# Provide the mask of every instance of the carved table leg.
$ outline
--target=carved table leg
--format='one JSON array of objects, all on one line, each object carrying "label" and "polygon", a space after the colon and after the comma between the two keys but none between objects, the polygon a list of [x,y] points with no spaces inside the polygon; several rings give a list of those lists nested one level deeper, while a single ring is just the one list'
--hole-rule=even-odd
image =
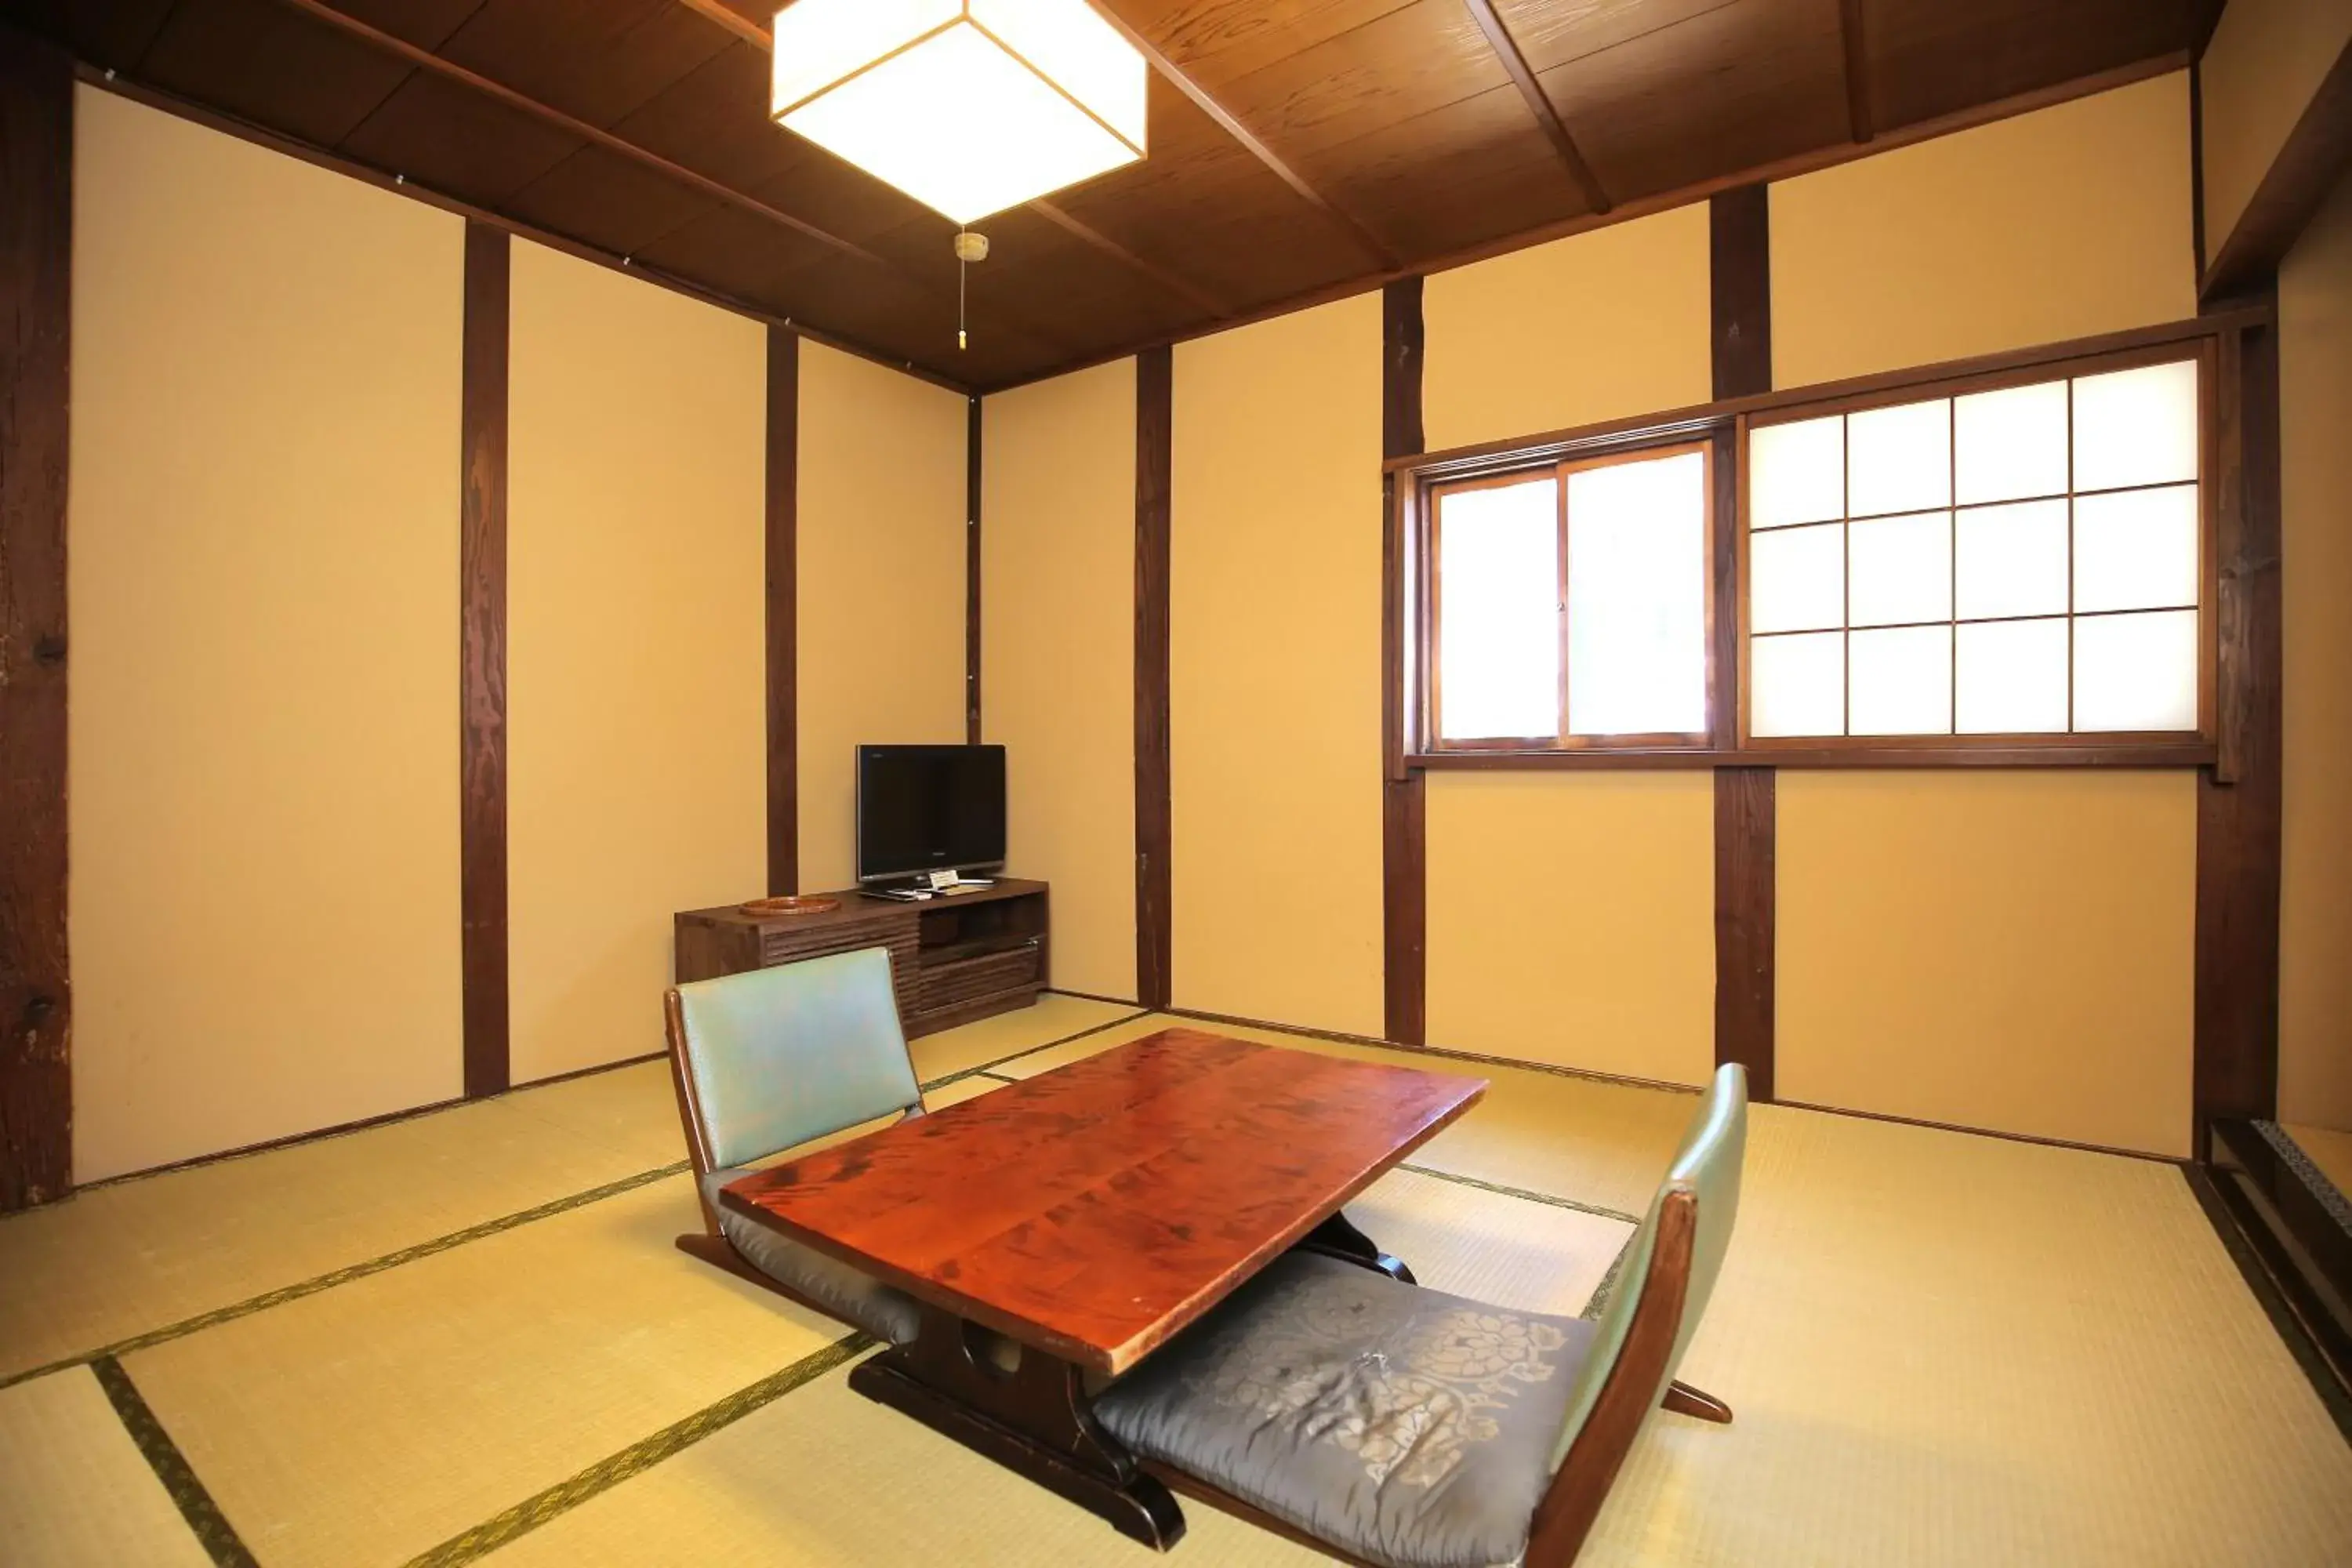
[{"label": "carved table leg", "polygon": [[1400,1259],[1381,1250],[1375,1243],[1340,1213],[1334,1213],[1301,1239],[1297,1246],[1381,1272],[1408,1285],[1418,1283],[1411,1269]]},{"label": "carved table leg", "polygon": [[1175,1500],[1161,1482],[1139,1470],[1131,1456],[1092,1419],[1080,1368],[945,1313],[926,1307],[918,1340],[872,1356],[853,1368],[848,1382],[855,1391],[901,1412],[1102,1517],[1123,1534],[1162,1552],[1182,1538],[1186,1523]]}]

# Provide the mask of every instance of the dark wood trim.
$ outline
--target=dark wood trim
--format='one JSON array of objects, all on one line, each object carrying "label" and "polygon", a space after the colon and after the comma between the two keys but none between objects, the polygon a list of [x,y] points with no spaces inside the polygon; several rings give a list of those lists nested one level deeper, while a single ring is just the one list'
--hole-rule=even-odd
[{"label": "dark wood trim", "polygon": [[1528,63],[1522,51],[1491,0],[1465,0],[1475,21],[1580,195],[1590,214],[1607,214],[1613,205]]},{"label": "dark wood trim", "polygon": [[2189,65],[2190,166],[2192,236],[2192,250],[2196,273],[2201,283],[2209,264],[2210,255],[2205,210],[2206,194],[2203,151],[2204,121],[2201,57]]},{"label": "dark wood trim", "polygon": [[2262,323],[2231,332],[2221,339],[2219,451],[2214,483],[2218,497],[2220,757],[2199,782],[2197,841],[2193,1145],[2202,1157],[2210,1123],[2217,1118],[2258,1119],[2274,1116],[2277,1093],[2283,773],[2283,677],[2278,347],[2276,327]]},{"label": "dark wood trim", "polygon": [[508,467],[510,237],[497,227],[469,221],[465,237],[461,413],[462,475],[460,534],[462,1006],[465,1096],[470,1100],[504,1091],[510,1079],[507,744]]},{"label": "dark wood trim", "polygon": [[1753,184],[1715,195],[1709,203],[1712,396],[1720,401],[1770,393],[1773,383],[1769,253],[1769,197],[1768,186]]},{"label": "dark wood trim", "polygon": [[1171,605],[1172,424],[1172,353],[1165,347],[1145,351],[1136,358],[1135,705],[1134,709],[1137,981],[1139,1002],[1145,1007],[1164,1008],[1172,999],[1172,824],[1171,712]]},{"label": "dark wood trim", "polygon": [[[1426,778],[1417,770],[1383,767],[1383,1030],[1393,1040],[1418,1046],[1426,1038]],[[1414,276],[1391,282],[1383,289],[1382,447],[1384,458],[1412,450],[1423,442],[1424,331],[1423,279]],[[1382,658],[1384,756],[1400,756],[1410,731],[1408,679],[1412,545],[1393,501],[1402,476],[1384,479],[1382,587],[1384,610]]]},{"label": "dark wood trim", "polygon": [[983,489],[983,405],[980,395],[967,397],[967,499],[965,637],[965,722],[967,744],[980,744],[982,738],[982,526]]},{"label": "dark wood trim", "polygon": [[1772,768],[1729,766],[1714,773],[1716,994],[1715,999],[1715,1058],[1717,1065],[1738,1062],[1747,1069],[1752,1099],[1769,1102],[1775,1099],[1777,773]]},{"label": "dark wood trim", "polygon": [[1666,191],[1622,201],[1603,214],[1586,213],[1403,265],[1310,289],[1212,321],[990,383],[983,391],[1005,391],[1126,358],[1144,348],[1173,344],[1369,292],[1407,275],[1429,275],[1685,205],[1741,185],[1776,182],[2131,85],[2188,67],[2187,50],[2179,50],[1937,117],[1880,131],[1868,146],[1840,142]]},{"label": "dark wood trim", "polygon": [[[79,1192],[141,1181],[154,1176],[339,1137],[414,1119],[469,1103],[463,1095],[184,1159],[110,1176],[78,1187]],[[656,1060],[664,1053],[656,1051],[552,1075],[511,1087],[501,1093],[518,1093]]]},{"label": "dark wood trim", "polygon": [[2352,1440],[2352,1239],[2315,1194],[2250,1122],[2221,1118],[2211,1127],[2209,1164],[2188,1164],[2183,1173],[2210,1223],[2276,1330],[2347,1438]]},{"label": "dark wood trim", "polygon": [[742,299],[438,192],[394,172],[379,169],[160,89],[84,63],[76,65],[77,77],[84,83],[289,157],[505,232],[766,325],[790,328],[803,337],[850,355],[961,394],[973,390],[963,383],[903,359],[806,325]]},{"label": "dark wood trim", "polygon": [[1864,0],[1840,0],[1840,27],[1843,82],[1848,110],[1850,140],[1858,146],[1874,141],[1874,128],[1870,96]]},{"label": "dark wood trim", "polygon": [[2262,285],[2286,256],[2352,161],[2352,44],[2347,44],[2330,68],[2228,236],[2221,240],[2202,277],[2200,295],[2210,301]]},{"label": "dark wood trim", "polygon": [[1716,398],[1707,403],[1387,459],[1387,469],[1425,471],[1433,479],[1497,470],[1507,464],[1538,467],[1560,456],[1619,441],[1654,444],[1712,431],[1742,416],[1759,416],[1845,400],[1899,395],[1979,376],[2002,377],[2070,361],[2219,339],[2234,331],[2273,322],[2275,310],[2266,303],[2221,309],[2181,321],[1803,386]]},{"label": "dark wood trim", "polygon": [[1195,81],[1153,42],[1110,8],[1097,5],[1096,11],[1141,54],[1156,74],[1182,94],[1295,194],[1323,216],[1383,268],[1396,269],[1402,262],[1389,246],[1356,217],[1328,198]]},{"label": "dark wood trim", "polygon": [[[1714,773],[1715,1061],[1744,1066],[1754,1100],[1775,1099],[1777,774],[1768,766],[1721,766]],[[1772,386],[1769,190],[1760,184],[1718,194],[1709,202],[1712,394],[1719,399],[1766,394]],[[1716,612],[1711,624],[1710,717],[1717,747],[1736,747],[1741,658],[1737,562],[1742,520],[1728,432],[1717,437],[1724,451],[1716,469],[1717,525],[1712,537]],[[1860,18],[1848,4],[1849,93],[1855,89]]]},{"label": "dark wood trim", "polygon": [[2150,1152],[1895,1114],[1783,1099],[1776,1102],[1785,1109],[1996,1139],[2001,1141],[2071,1150],[2176,1166],[2185,1163],[2180,1159]]},{"label": "dark wood trim", "polygon": [[797,473],[800,336],[787,327],[769,326],[766,374],[765,534],[766,855],[768,896],[788,896],[799,890],[797,672]]},{"label": "dark wood trim", "polygon": [[0,1213],[56,1200],[72,1191],[71,995],[68,923],[68,500],[74,115],[73,60],[62,50],[0,24]]},{"label": "dark wood trim", "polygon": [[1933,737],[1943,745],[1884,746],[1864,743],[1840,747],[1774,743],[1738,746],[1524,751],[1454,751],[1408,753],[1402,763],[1410,771],[1591,769],[1730,769],[1768,767],[1780,770],[1998,768],[2059,766],[2126,768],[2210,767],[2216,760],[2216,747],[2205,742],[2029,745],[1970,743],[1976,737]]}]

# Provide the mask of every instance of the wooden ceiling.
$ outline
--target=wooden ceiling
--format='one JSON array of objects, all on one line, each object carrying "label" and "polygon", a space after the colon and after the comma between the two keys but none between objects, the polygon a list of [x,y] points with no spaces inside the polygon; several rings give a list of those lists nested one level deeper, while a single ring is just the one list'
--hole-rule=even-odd
[{"label": "wooden ceiling", "polygon": [[100,72],[268,131],[964,386],[991,389],[1477,254],[1492,253],[1765,173],[1808,165],[2074,89],[2182,63],[2210,30],[2217,0],[1097,0],[1152,58],[1149,160],[976,225],[994,242],[992,258],[971,272],[972,347],[956,351],[953,224],[768,121],[766,15],[759,0],[37,0],[13,7]]}]

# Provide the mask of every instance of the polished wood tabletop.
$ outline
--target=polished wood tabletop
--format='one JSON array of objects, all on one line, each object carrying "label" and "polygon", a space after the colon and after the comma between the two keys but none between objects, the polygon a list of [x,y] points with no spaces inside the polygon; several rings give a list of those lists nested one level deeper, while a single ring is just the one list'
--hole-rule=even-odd
[{"label": "polished wood tabletop", "polygon": [[723,1190],[722,1204],[906,1289],[929,1304],[1088,1369],[1119,1373],[1192,1321],[1479,1100],[1485,1079],[1351,1060],[1174,1027],[873,1134],[742,1178]]}]

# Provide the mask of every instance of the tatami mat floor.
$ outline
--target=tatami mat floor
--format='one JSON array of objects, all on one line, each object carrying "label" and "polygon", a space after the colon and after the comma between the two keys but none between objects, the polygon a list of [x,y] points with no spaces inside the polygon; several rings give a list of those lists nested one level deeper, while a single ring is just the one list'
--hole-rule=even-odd
[{"label": "tatami mat floor", "polygon": [[[1087,1515],[845,1389],[845,1365],[865,1348],[835,1325],[677,1254],[670,1238],[698,1222],[664,1066],[648,1062],[328,1140],[101,1187],[0,1226],[0,1564],[532,1564],[1139,1563],[1150,1559]],[[1685,1375],[1734,1405],[1729,1429],[1662,1416],[1638,1445],[1582,1562],[1616,1564],[2341,1563],[2352,1561],[2352,1454],[2170,1165],[1772,1107],[1757,1108],[1738,1236]],[[1609,1273],[1695,1102],[1689,1096],[1524,1068],[1413,1057],[1414,1064],[1488,1078],[1486,1100],[1349,1209],[1362,1226],[1441,1288],[1542,1310],[1583,1311]],[[933,1106],[983,1093],[1177,1021],[1064,996],[915,1045]],[[1198,1506],[1172,1561],[1273,1568],[1315,1558]],[[1391,1057],[1370,1047],[1202,1025],[1313,1050]]]}]

